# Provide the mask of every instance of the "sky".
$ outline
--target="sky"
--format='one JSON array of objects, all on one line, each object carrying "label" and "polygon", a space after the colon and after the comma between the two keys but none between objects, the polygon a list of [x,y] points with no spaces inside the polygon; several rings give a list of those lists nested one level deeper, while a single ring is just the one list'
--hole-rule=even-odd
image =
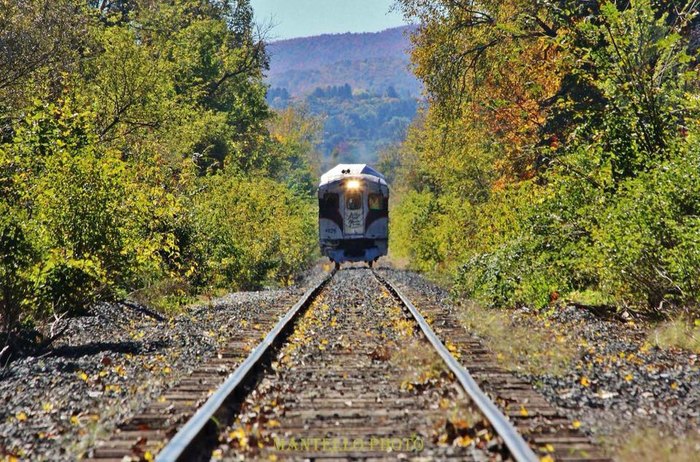
[{"label": "sky", "polygon": [[328,33],[361,32],[374,32],[406,24],[399,12],[388,12],[395,0],[250,0],[255,12],[256,22],[264,24],[271,24],[275,27],[270,31],[268,40],[276,40],[317,35]]}]

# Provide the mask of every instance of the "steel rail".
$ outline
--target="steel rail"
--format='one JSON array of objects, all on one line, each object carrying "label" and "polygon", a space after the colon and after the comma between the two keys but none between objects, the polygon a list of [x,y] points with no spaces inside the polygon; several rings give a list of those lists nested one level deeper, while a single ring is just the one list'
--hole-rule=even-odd
[{"label": "steel rail", "polygon": [[215,416],[230,396],[238,389],[248,376],[251,371],[259,364],[272,345],[277,341],[280,335],[314,296],[322,289],[335,273],[334,270],[315,286],[306,291],[300,300],[292,307],[243,362],[209,398],[176,434],[156,457],[156,462],[174,462],[181,459],[187,450],[203,431],[208,423],[213,420],[217,424]]},{"label": "steel rail", "polygon": [[398,290],[396,286],[373,271],[374,276],[390,290],[393,294],[397,296],[408,309],[419,325],[423,333],[437,351],[445,363],[457,378],[461,385],[504,441],[516,461],[521,462],[536,462],[540,460],[522,436],[507,418],[479,387],[471,375],[452,355],[435,333],[417,309],[405,295]]}]

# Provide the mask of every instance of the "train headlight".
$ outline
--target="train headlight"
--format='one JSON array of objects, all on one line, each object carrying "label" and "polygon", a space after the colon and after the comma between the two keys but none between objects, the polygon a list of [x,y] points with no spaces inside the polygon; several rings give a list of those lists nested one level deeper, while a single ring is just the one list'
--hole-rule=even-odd
[{"label": "train headlight", "polygon": [[360,181],[356,180],[349,180],[346,184],[346,188],[349,189],[359,189],[360,187]]}]

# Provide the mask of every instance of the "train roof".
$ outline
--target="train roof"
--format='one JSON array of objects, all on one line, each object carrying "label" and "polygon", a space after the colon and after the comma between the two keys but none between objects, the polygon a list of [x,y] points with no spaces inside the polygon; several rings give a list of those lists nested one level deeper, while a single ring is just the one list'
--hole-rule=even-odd
[{"label": "train roof", "polygon": [[338,164],[337,166],[322,175],[320,185],[320,186],[340,180],[345,177],[373,177],[377,178],[379,183],[386,185],[386,180],[383,175],[367,164]]}]

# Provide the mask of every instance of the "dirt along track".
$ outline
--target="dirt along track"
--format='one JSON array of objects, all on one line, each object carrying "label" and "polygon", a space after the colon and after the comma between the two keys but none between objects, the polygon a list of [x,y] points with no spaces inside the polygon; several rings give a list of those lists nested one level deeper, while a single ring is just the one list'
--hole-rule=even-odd
[{"label": "dirt along track", "polygon": [[405,312],[400,304],[373,275],[369,269],[351,268],[338,272],[325,290],[319,295],[299,322],[293,334],[272,363],[272,369],[245,401],[235,422],[222,433],[220,446],[214,453],[215,459],[236,460],[242,457],[262,460],[332,458],[394,459],[398,457],[417,457],[425,459],[483,460],[500,458],[501,445],[481,416],[470,408],[470,403],[433,349],[416,329],[416,324]]}]

